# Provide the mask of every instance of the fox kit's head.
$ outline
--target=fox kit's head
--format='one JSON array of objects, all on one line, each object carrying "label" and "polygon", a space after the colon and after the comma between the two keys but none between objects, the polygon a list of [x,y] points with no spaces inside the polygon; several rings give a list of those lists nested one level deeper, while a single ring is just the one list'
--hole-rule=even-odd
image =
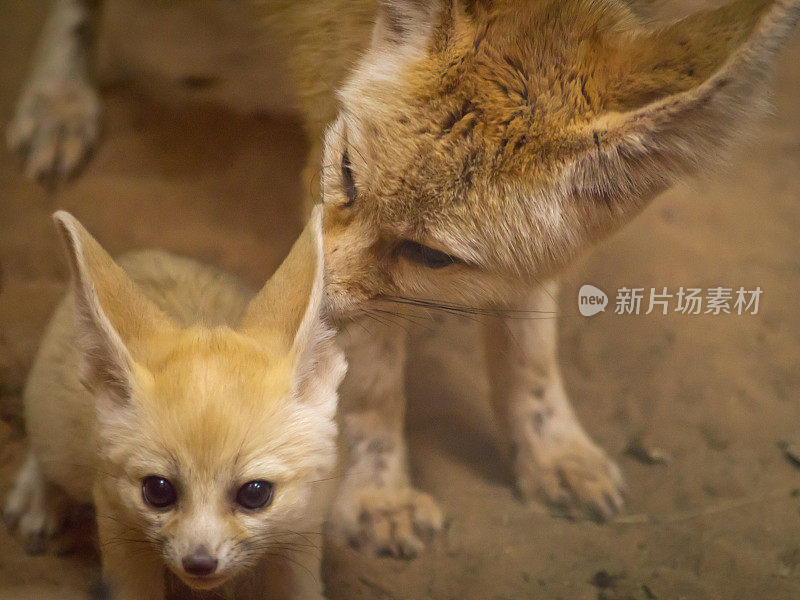
[{"label": "fox kit's head", "polygon": [[84,381],[96,399],[99,454],[97,490],[112,513],[98,516],[124,522],[128,541],[140,540],[141,550],[159,553],[169,568],[193,588],[214,587],[286,542],[288,533],[316,531],[324,515],[318,487],[336,462],[335,425],[336,389],[345,369],[344,359],[332,343],[331,332],[320,319],[322,288],[320,217],[318,210],[279,270],[249,305],[237,330],[225,327],[181,329],[142,294],[135,284],[73,217],[61,211],[54,216],[66,243],[71,264],[79,341],[85,360]]},{"label": "fox kit's head", "polygon": [[533,283],[562,266],[582,249],[628,221],[678,176],[694,171],[731,145],[736,133],[763,104],[769,72],[800,11],[799,0],[741,0],[723,8],[698,13],[663,28],[645,27],[622,0],[382,0],[371,45],[340,92],[341,114],[327,134],[322,178],[328,293],[334,309],[346,309],[366,299],[384,296],[423,296],[450,300],[485,301],[504,297],[522,281]]}]

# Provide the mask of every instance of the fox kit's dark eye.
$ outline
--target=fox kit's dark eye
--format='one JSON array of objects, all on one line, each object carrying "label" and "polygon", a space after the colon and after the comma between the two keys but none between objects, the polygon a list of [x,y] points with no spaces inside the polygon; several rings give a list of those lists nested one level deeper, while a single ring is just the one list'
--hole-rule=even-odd
[{"label": "fox kit's dark eye", "polygon": [[167,508],[176,502],[177,498],[177,494],[174,487],[170,481],[163,477],[155,475],[145,477],[142,481],[142,493],[144,501],[151,506],[158,508]]},{"label": "fox kit's dark eye", "polygon": [[351,206],[355,201],[357,192],[351,166],[348,152],[345,150],[342,156],[341,166],[342,176],[342,184],[344,192],[348,199],[348,200],[345,206]]},{"label": "fox kit's dark eye", "polygon": [[242,485],[237,492],[236,497],[236,502],[241,506],[248,509],[253,510],[264,508],[272,502],[274,491],[274,487],[272,483],[264,480],[253,480]]},{"label": "fox kit's dark eye", "polygon": [[463,261],[457,257],[410,240],[406,240],[401,242],[397,248],[397,254],[410,261],[432,269],[439,269],[453,265],[463,263]]}]

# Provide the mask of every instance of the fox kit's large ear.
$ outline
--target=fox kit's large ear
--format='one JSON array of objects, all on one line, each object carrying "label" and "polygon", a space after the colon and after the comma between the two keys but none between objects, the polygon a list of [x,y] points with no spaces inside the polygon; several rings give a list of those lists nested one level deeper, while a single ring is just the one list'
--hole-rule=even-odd
[{"label": "fox kit's large ear", "polygon": [[567,146],[577,150],[565,171],[564,192],[595,200],[595,226],[601,228],[627,221],[650,198],[673,183],[676,177],[696,171],[730,148],[743,128],[765,109],[768,83],[778,52],[788,38],[800,15],[800,0],[740,0],[722,8],[700,12],[667,27],[647,32],[611,34],[589,60],[595,65],[589,81],[604,107],[599,116],[575,131]]},{"label": "fox kit's large ear", "polygon": [[318,383],[321,378],[329,380],[335,389],[344,373],[344,362],[333,341],[334,332],[327,324],[323,314],[324,284],[324,269],[322,245],[322,206],[317,206],[312,213],[308,223],[285,260],[264,287],[248,305],[239,330],[260,341],[267,351],[291,355],[294,362],[293,377],[294,392],[306,394],[305,385],[313,380]]},{"label": "fox kit's large ear", "polygon": [[78,340],[85,360],[84,380],[91,389],[104,389],[117,402],[124,403],[130,398],[135,357],[143,346],[158,333],[169,334],[175,326],[160,310],[147,299],[125,273],[72,215],[64,211],[54,213],[53,218],[65,243],[71,269]]}]

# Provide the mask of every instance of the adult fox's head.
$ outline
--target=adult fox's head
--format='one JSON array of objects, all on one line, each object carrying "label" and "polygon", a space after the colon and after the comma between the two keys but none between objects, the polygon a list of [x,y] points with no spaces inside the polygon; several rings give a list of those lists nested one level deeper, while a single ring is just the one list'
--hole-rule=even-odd
[{"label": "adult fox's head", "polygon": [[766,105],[767,85],[776,56],[800,15],[799,0],[743,0],[657,28],[646,26],[622,0],[382,0],[370,46],[340,92],[341,112],[326,136],[322,178],[328,297],[333,310],[345,311],[367,299],[396,296],[424,297],[453,302],[490,302],[556,271],[587,246],[626,223],[680,176],[691,173],[717,158]]}]

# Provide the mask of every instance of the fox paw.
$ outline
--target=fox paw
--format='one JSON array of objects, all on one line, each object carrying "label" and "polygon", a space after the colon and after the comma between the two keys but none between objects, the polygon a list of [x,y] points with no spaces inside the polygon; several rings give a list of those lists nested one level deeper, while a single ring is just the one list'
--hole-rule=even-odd
[{"label": "fox paw", "polygon": [[60,530],[64,520],[64,514],[59,505],[51,498],[47,498],[47,485],[41,477],[34,459],[29,457],[19,474],[14,487],[8,495],[3,510],[3,518],[8,527],[29,554],[38,554],[45,551],[49,542]]},{"label": "fox paw", "polygon": [[557,512],[574,517],[576,512],[581,512],[593,519],[601,522],[611,518],[621,510],[624,504],[623,493],[625,487],[622,475],[618,467],[602,450],[589,440],[580,439],[549,450],[546,454],[539,450],[539,454],[517,452],[515,467],[517,487],[522,498],[528,501],[543,497]]},{"label": "fox paw", "polygon": [[435,501],[427,494],[408,487],[394,488],[381,488],[369,486],[355,489],[340,496],[335,511],[334,526],[345,540],[352,546],[376,556],[389,556],[409,559],[419,555],[443,525],[443,515]]},{"label": "fox paw", "polygon": [[88,82],[80,78],[69,80],[51,80],[41,77],[31,81],[20,99],[14,116],[7,129],[7,143],[10,149],[23,157],[25,174],[31,178],[41,178],[54,175],[69,176],[83,163],[97,140],[100,109],[100,102],[97,94]]}]

